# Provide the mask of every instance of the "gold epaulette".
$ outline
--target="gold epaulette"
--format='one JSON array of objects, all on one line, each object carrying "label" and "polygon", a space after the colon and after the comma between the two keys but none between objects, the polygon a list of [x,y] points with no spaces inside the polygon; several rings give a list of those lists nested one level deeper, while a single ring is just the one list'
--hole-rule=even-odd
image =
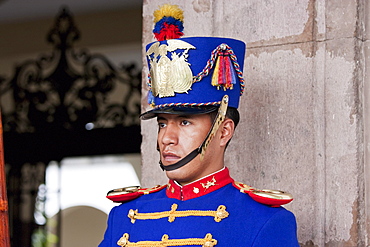
[{"label": "gold epaulette", "polygon": [[106,197],[114,202],[120,203],[122,202],[126,202],[137,198],[143,195],[154,193],[166,188],[167,185],[158,185],[152,188],[142,188],[139,186],[134,186],[117,189],[112,190],[108,192]]},{"label": "gold epaulette", "polygon": [[282,191],[278,190],[274,190],[258,189],[254,188],[242,183],[234,181],[233,183],[234,187],[238,189],[242,193],[248,194],[252,199],[262,204],[268,205],[274,207],[278,207],[282,205],[286,204],[292,201],[293,199],[292,195],[289,193]]}]

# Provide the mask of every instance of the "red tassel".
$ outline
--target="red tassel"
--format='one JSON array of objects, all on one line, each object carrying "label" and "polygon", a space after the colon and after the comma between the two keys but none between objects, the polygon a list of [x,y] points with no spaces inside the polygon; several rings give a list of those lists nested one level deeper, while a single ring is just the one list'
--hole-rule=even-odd
[{"label": "red tassel", "polygon": [[220,60],[219,74],[218,83],[220,85],[224,85],[225,83],[225,75],[224,77],[225,65],[224,56],[221,54],[219,58]]},{"label": "red tassel", "polygon": [[233,89],[232,78],[231,66],[230,57],[229,58],[228,54],[224,54],[228,56],[225,57],[225,74],[226,80],[225,78],[226,83],[225,83],[227,88]]}]

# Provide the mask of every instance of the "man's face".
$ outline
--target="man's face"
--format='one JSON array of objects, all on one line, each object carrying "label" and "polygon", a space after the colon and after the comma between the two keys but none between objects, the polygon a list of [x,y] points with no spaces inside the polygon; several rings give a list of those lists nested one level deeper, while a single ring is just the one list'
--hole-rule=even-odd
[{"label": "man's face", "polygon": [[[199,147],[204,140],[212,125],[210,114],[188,115],[159,114],[157,118],[159,131],[158,132],[158,143],[160,154],[160,158],[164,166],[168,166],[177,162],[186,156],[195,149]],[[183,184],[189,183],[218,170],[220,161],[219,155],[212,155],[214,150],[212,141],[208,148],[204,158],[201,162],[199,155],[186,165],[178,169],[171,171],[166,171],[166,175],[171,179],[173,179]],[[223,165],[223,159],[221,161]]]}]

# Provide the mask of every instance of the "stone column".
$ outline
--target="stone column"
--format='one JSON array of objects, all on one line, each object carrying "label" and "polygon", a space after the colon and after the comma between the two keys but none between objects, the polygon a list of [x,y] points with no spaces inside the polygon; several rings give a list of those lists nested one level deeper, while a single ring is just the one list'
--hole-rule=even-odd
[{"label": "stone column", "polygon": [[[300,246],[366,246],[370,244],[368,234],[370,225],[370,170],[369,166],[370,148],[370,109],[369,60],[370,53],[368,28],[369,24],[369,2],[362,0],[296,0],[247,1],[241,0],[160,0],[156,1],[144,1],[143,12],[143,45],[153,41],[153,31],[152,12],[164,3],[178,4],[184,11],[184,36],[220,36],[241,39],[247,43],[244,71],[246,82],[246,93],[242,98],[240,108],[241,122],[227,151],[226,163],[235,179],[258,188],[288,190],[296,199],[287,206],[297,217]],[[142,182],[145,187],[168,182],[158,165],[158,155],[156,151],[156,138],[157,128],[155,120],[142,122],[143,142],[142,146],[143,166]],[[148,108],[145,97],[147,92],[146,83],[147,67],[144,67],[143,86],[143,110]]]}]

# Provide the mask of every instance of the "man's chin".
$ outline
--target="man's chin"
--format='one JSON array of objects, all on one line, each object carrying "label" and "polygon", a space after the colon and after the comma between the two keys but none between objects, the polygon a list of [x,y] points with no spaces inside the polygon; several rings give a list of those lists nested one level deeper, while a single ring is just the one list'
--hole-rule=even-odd
[{"label": "man's chin", "polygon": [[178,180],[179,176],[179,172],[177,168],[176,170],[166,171],[165,172],[168,179],[173,180]]},{"label": "man's chin", "polygon": [[177,177],[183,173],[183,167],[178,168],[173,170],[166,171],[168,170],[165,171],[168,178],[171,179],[175,179],[175,177]]},{"label": "man's chin", "polygon": [[165,170],[166,172],[166,174],[177,173],[175,172],[181,171],[182,167],[177,168],[172,170]]}]

